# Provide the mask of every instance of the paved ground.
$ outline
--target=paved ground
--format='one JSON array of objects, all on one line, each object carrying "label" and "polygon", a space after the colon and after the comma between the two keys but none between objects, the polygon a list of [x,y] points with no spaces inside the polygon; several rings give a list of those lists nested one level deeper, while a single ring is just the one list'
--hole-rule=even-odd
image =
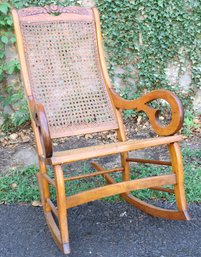
[{"label": "paved ground", "polygon": [[[98,201],[74,208],[69,211],[69,226],[72,252],[69,257],[191,257],[201,257],[201,205],[189,205],[193,219],[191,222],[165,220],[151,217],[137,210],[131,206],[123,202],[111,203],[103,201]],[[40,207],[34,207],[27,205],[0,205],[0,257],[48,257],[63,256],[54,244],[52,240],[44,219],[42,211]]]}]

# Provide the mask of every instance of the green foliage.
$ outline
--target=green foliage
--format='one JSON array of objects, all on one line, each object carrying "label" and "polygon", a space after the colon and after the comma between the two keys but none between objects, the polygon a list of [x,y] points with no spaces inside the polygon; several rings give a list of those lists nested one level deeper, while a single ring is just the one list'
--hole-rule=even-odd
[{"label": "green foliage", "polygon": [[182,133],[188,136],[190,136],[192,132],[192,130],[197,129],[199,128],[199,124],[196,124],[194,121],[195,117],[193,113],[192,112],[187,110],[184,120],[184,125],[182,131]]},{"label": "green foliage", "polygon": [[[113,81],[115,81],[115,77],[121,78],[126,88],[121,91],[122,96],[128,99],[136,97],[145,92],[160,88],[172,90],[178,94],[186,108],[190,110],[192,101],[196,91],[201,85],[201,62],[200,58],[201,52],[201,0],[171,0],[167,1],[161,0],[137,0],[133,1],[127,0],[123,1],[119,0],[95,0],[100,13],[102,30],[108,62],[109,72]],[[42,6],[52,4],[67,6],[68,5],[80,5],[83,1],[73,0],[66,0],[62,1],[52,0],[30,0],[22,1],[16,0],[3,1],[0,5],[0,81],[11,75],[18,72],[19,68],[19,64],[17,60],[12,60],[5,64],[5,54],[4,49],[5,45],[15,44],[15,38],[13,35],[13,29],[12,20],[10,12],[11,6],[18,8],[33,6]],[[179,67],[179,74],[184,73],[189,62],[191,64],[192,82],[188,92],[182,92],[178,86],[172,86],[167,79],[166,74],[166,68],[169,63],[176,63]],[[117,70],[118,66],[122,69],[124,73],[118,74]]]},{"label": "green foliage", "polygon": [[12,26],[12,21],[10,13],[9,15],[8,13],[10,9],[10,4],[7,3],[7,2],[4,2],[0,3],[0,82],[5,76],[6,71],[4,59],[5,58],[4,45],[9,43],[9,37]]},{"label": "green foliage", "polygon": [[2,107],[11,106],[13,109],[13,114],[3,113],[3,124],[1,128],[3,132],[7,134],[11,133],[17,130],[18,130],[21,125],[26,123],[30,118],[27,105],[26,99],[25,99],[23,91],[16,88],[15,89],[16,84],[8,86],[7,86],[5,90],[6,95],[4,96],[0,96],[0,100],[2,104]]},{"label": "green foliage", "polygon": [[7,203],[22,202],[31,202],[31,201],[39,199],[39,192],[38,190],[36,176],[35,177],[36,168],[34,167],[30,167],[23,170],[16,170],[11,172],[7,175],[4,177],[0,177],[0,199],[1,203],[2,201]]},{"label": "green foliage", "polygon": [[[7,113],[3,113],[3,123],[2,127],[3,131],[8,133],[12,132],[18,128],[22,124],[29,120],[29,116],[26,103],[23,92],[19,85],[19,77],[20,65],[18,59],[5,60],[5,45],[12,46],[16,41],[15,35],[13,33],[13,25],[11,13],[10,14],[11,5],[9,2],[5,1],[0,4],[0,81],[2,86],[0,100],[0,106],[3,110],[7,106],[13,110],[12,114]],[[15,83],[7,84],[7,81],[13,81],[9,77],[15,75],[16,79]],[[12,1],[17,2],[18,1]]]},{"label": "green foliage", "polygon": [[165,75],[165,69],[169,62],[176,62],[180,63],[180,72],[182,72],[182,62],[188,60],[192,62],[192,66],[193,80],[192,87],[199,87],[201,82],[201,76],[197,71],[200,66],[200,56],[201,12],[201,6],[194,1],[190,2],[182,0],[175,1],[173,0],[167,1],[143,0],[131,1],[127,0],[123,1],[113,1],[107,0],[98,2],[98,7],[101,13],[103,35],[110,63],[110,72],[114,76],[114,67],[119,64],[123,69],[131,64],[139,71],[138,76],[138,92],[145,89],[164,88],[171,89]]}]

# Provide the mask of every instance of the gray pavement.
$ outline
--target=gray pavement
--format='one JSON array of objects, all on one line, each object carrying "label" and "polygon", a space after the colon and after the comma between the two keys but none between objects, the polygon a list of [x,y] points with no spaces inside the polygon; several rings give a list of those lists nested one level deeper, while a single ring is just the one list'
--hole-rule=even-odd
[{"label": "gray pavement", "polygon": [[[68,257],[201,257],[201,205],[193,204],[189,206],[193,219],[192,221],[173,221],[155,218],[145,214],[131,206],[123,202],[117,202],[113,203],[104,201],[97,201],[68,210],[71,247],[72,252]],[[0,205],[0,257],[59,257],[64,256],[57,248],[53,242],[44,219],[41,207],[33,207],[29,205]]]}]

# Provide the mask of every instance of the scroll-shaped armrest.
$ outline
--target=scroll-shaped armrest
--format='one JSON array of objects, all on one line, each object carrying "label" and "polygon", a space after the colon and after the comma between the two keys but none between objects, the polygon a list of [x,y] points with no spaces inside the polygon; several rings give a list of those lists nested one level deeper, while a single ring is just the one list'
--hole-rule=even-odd
[{"label": "scroll-shaped armrest", "polygon": [[[149,93],[135,100],[126,100],[122,98],[112,89],[111,88],[111,93],[115,107],[118,109],[135,109],[138,111],[144,111],[148,117],[152,126],[154,130],[158,135],[165,136],[172,135],[179,131],[182,126],[184,118],[184,113],[182,105],[180,101],[177,96],[170,91],[166,90],[156,90]],[[171,108],[171,116],[172,114],[171,120],[169,124],[165,126],[161,125],[159,121],[159,116],[160,110],[155,109],[147,105],[147,103],[157,99],[162,99],[168,102]]]},{"label": "scroll-shaped armrest", "polygon": [[36,125],[39,129],[40,136],[41,142],[41,146],[42,144],[44,154],[46,158],[48,158],[52,156],[53,149],[52,148],[52,142],[49,129],[48,122],[44,108],[44,106],[43,105],[39,103],[35,103],[33,97],[29,97],[29,104],[31,112],[32,119],[33,119]]}]

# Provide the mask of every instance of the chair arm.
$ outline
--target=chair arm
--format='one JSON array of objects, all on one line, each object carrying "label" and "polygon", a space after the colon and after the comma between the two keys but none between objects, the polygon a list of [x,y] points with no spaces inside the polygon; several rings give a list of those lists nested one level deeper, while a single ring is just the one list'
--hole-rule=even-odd
[{"label": "chair arm", "polygon": [[[184,118],[184,113],[182,105],[180,101],[177,96],[170,91],[166,90],[156,90],[149,93],[135,100],[126,100],[122,98],[112,89],[110,89],[114,104],[117,109],[135,109],[138,111],[144,111],[148,117],[152,126],[154,130],[158,135],[165,136],[172,135],[179,131],[182,126]],[[147,103],[157,99],[162,99],[168,102],[171,108],[171,115],[172,115],[170,123],[168,125],[164,126],[160,124],[159,117],[160,110],[155,109],[147,105]]]},{"label": "chair arm", "polygon": [[45,157],[47,158],[52,157],[53,148],[52,147],[52,142],[49,129],[48,122],[46,115],[45,110],[43,105],[39,103],[35,103],[35,102],[32,96],[30,96],[29,99],[29,103],[31,114],[32,119],[37,127],[38,127],[40,136],[41,143]]}]

